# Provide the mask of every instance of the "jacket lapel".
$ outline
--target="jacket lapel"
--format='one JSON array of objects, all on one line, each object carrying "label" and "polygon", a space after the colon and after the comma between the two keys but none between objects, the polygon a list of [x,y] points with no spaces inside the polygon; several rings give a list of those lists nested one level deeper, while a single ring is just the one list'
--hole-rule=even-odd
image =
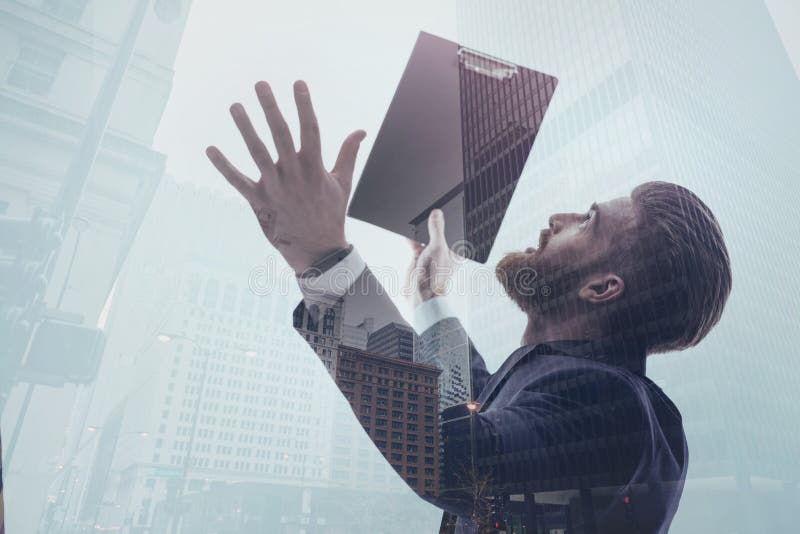
[{"label": "jacket lapel", "polygon": [[555,354],[585,357],[590,357],[593,353],[593,346],[591,341],[582,340],[576,341],[567,340],[563,341],[556,341],[523,346],[514,351],[490,378],[476,401],[479,405],[479,411],[483,410],[488,404],[497,388],[504,383],[510,372],[518,365],[520,361],[531,355],[546,354],[557,355]]},{"label": "jacket lapel", "polygon": [[492,375],[476,400],[479,405],[479,411],[482,411],[486,403],[486,400],[490,398],[495,390],[517,363],[524,357],[538,347],[536,346],[523,346],[513,352],[506,360],[496,372]]}]

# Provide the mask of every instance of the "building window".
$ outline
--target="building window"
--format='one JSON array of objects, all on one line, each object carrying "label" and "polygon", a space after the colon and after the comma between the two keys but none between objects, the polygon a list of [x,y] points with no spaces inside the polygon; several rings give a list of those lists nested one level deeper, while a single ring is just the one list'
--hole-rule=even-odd
[{"label": "building window", "polygon": [[328,309],[325,313],[323,323],[323,335],[328,335],[330,336],[334,335],[335,313],[334,309]]},{"label": "building window", "polygon": [[22,43],[16,60],[9,70],[7,81],[11,85],[18,88],[41,96],[47,94],[55,81],[57,74],[64,57],[64,52],[55,48],[39,44]]},{"label": "building window", "polygon": [[196,274],[191,274],[188,278],[186,284],[186,300],[192,304],[197,304],[199,300],[200,289],[202,285],[202,281],[200,275]]},{"label": "building window", "polygon": [[47,12],[52,15],[71,23],[78,23],[82,17],[86,7],[88,0],[43,0],[42,5],[42,10]]},{"label": "building window", "polygon": [[240,304],[239,313],[243,316],[248,317],[252,316],[253,311],[255,303],[255,299],[253,294],[249,288],[245,287],[241,290],[240,300]]},{"label": "building window", "polygon": [[219,295],[219,282],[214,279],[209,279],[206,284],[203,299],[203,307],[214,308],[216,307]]},{"label": "building window", "polygon": [[314,332],[318,332],[318,322],[316,319],[316,314],[319,312],[316,310],[314,305],[312,305],[307,318],[307,330]]},{"label": "building window", "polygon": [[228,312],[233,312],[236,306],[237,292],[236,286],[230,283],[225,286],[223,298],[222,303],[222,310]]},{"label": "building window", "polygon": [[[301,329],[303,326],[303,319],[305,308],[302,303],[296,307],[293,313],[293,324],[295,328]],[[265,308],[264,301],[262,301],[262,307]]]}]

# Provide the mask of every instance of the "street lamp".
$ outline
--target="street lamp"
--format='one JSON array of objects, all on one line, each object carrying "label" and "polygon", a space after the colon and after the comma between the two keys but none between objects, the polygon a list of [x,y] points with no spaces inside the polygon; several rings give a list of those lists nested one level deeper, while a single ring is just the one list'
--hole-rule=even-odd
[{"label": "street lamp", "polygon": [[476,450],[474,424],[474,420],[480,404],[473,400],[466,402],[466,407],[469,413],[470,431],[470,452],[473,484],[476,484],[476,490],[477,488],[477,478],[476,457],[475,459]]},{"label": "street lamp", "polygon": [[157,335],[157,340],[162,343],[167,343],[171,341],[171,336],[162,333]]}]

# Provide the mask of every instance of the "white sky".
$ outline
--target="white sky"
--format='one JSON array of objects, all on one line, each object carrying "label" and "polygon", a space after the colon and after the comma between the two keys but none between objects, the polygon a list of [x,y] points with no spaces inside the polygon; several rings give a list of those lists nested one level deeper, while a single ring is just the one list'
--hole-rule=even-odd
[{"label": "white sky", "polygon": [[[207,161],[204,152],[206,145],[216,144],[245,172],[255,169],[227,110],[232,102],[242,101],[260,133],[268,132],[253,92],[255,82],[262,79],[270,82],[291,128],[296,127],[296,113],[292,96],[292,83],[301,78],[308,82],[320,124],[326,165],[332,165],[344,136],[360,127],[369,133],[360,150],[355,177],[359,175],[420,29],[456,40],[456,0],[380,2],[373,0],[305,0],[301,2],[237,0],[194,0],[175,66],[174,86],[155,141],[155,149],[168,154],[167,169],[178,181],[186,180],[235,193]],[[403,239],[357,221],[349,221],[348,235],[371,265],[402,268],[408,260],[408,247]]]},{"label": "white sky", "polygon": [[[355,174],[357,179],[420,29],[457,41],[455,0],[380,2],[373,0],[305,0],[301,2],[240,0],[194,0],[175,66],[174,86],[155,140],[155,148],[167,154],[167,172],[176,178],[216,188],[228,194],[236,194],[207,161],[203,151],[208,144],[216,144],[246,173],[255,169],[227,110],[231,102],[242,101],[269,145],[266,127],[254,96],[253,84],[261,78],[270,82],[292,129],[297,121],[291,90],[293,81],[300,78],[308,81],[321,127],[325,162],[331,166],[343,138],[354,129],[363,128],[369,133],[361,148]],[[349,241],[356,243],[367,262],[375,268],[388,267],[403,273],[410,254],[404,240],[386,231],[350,219],[347,230]],[[766,0],[796,71],[800,74],[800,1],[796,0]]]},{"label": "white sky", "polygon": [[794,67],[796,73],[800,78],[800,1],[796,0],[764,0],[772,16],[774,22],[785,48]]},{"label": "white sky", "polygon": [[416,0],[391,4],[371,0],[280,2],[257,2],[250,0],[229,0],[223,3],[209,0],[194,0],[176,63],[174,86],[155,141],[156,148],[168,154],[168,170],[176,179],[218,185],[224,183],[204,157],[204,149],[209,144],[218,144],[243,169],[252,170],[249,157],[228,113],[229,104],[242,101],[259,129],[266,135],[266,127],[253,91],[254,82],[263,79],[271,83],[290,126],[295,127],[296,115],[291,90],[293,81],[302,78],[309,83],[322,131],[326,162],[332,162],[344,137],[354,129],[363,128],[370,134],[362,147],[363,157],[371,145],[419,31],[424,30],[455,39],[455,2],[451,0],[432,2]]}]

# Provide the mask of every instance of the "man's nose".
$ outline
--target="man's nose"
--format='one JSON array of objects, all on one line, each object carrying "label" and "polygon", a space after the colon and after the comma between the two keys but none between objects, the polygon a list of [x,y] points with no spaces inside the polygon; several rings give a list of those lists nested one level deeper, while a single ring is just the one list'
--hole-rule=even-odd
[{"label": "man's nose", "polygon": [[549,217],[549,227],[552,234],[558,233],[563,227],[563,219],[561,218],[561,214],[557,214]]}]

